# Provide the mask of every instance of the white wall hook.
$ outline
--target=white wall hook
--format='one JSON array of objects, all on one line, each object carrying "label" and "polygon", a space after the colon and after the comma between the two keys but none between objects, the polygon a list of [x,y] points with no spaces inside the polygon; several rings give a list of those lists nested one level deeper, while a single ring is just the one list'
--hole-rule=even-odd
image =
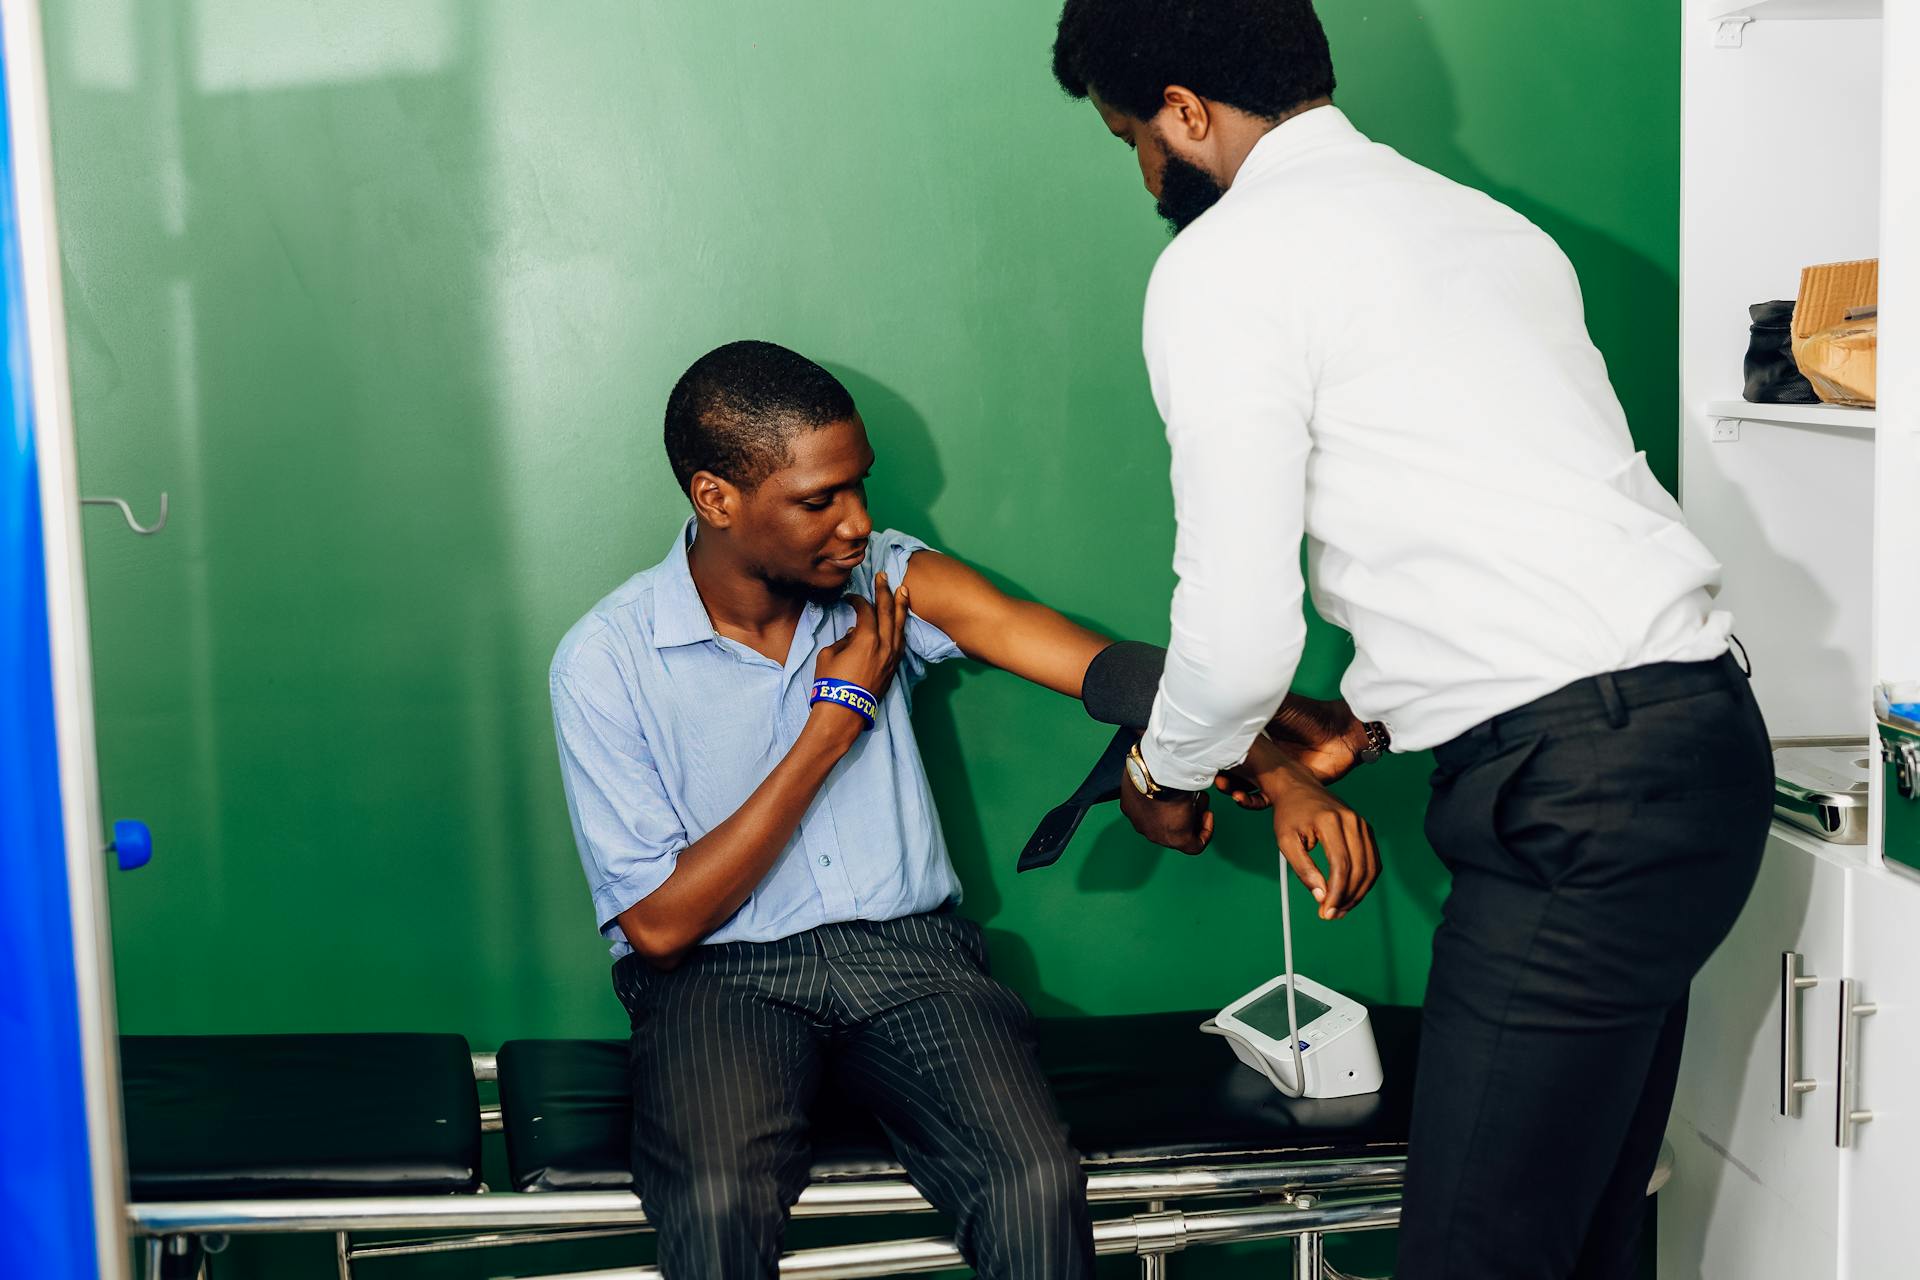
[{"label": "white wall hook", "polygon": [[142,526],[136,519],[129,505],[125,500],[115,497],[82,497],[81,502],[87,505],[100,505],[117,507],[128,525],[137,535],[148,536],[159,533],[166,525],[169,513],[169,500],[166,491],[160,494],[158,520],[150,527]]}]

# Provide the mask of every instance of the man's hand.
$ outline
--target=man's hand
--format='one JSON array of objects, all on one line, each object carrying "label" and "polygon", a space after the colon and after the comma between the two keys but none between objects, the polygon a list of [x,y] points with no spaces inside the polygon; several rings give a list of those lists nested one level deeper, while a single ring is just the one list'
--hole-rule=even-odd
[{"label": "man's hand", "polygon": [[1322,783],[1337,781],[1360,763],[1360,753],[1368,744],[1366,727],[1356,717],[1343,699],[1325,701],[1289,694],[1265,732]]},{"label": "man's hand", "polygon": [[882,699],[895,672],[905,647],[905,630],[909,614],[908,594],[904,585],[897,594],[889,588],[886,573],[879,573],[874,580],[874,601],[871,605],[861,597],[850,595],[845,599],[855,612],[855,624],[839,641],[821,651],[816,662],[815,678],[841,679],[857,684]]},{"label": "man's hand", "polygon": [[1369,745],[1366,729],[1342,700],[1324,701],[1289,693],[1276,716],[1257,737],[1246,762],[1217,776],[1215,786],[1246,810],[1265,810],[1272,804],[1255,779],[1261,768],[1271,764],[1276,750],[1303,766],[1318,781],[1326,785],[1345,776],[1360,763],[1360,753]]},{"label": "man's hand", "polygon": [[1275,742],[1263,732],[1255,737],[1245,761],[1216,775],[1215,788],[1229,795],[1240,808],[1257,811],[1271,808],[1271,803],[1258,780],[1261,773],[1281,767],[1290,757],[1292,749]]},{"label": "man's hand", "polygon": [[1130,782],[1122,781],[1120,807],[1139,834],[1156,844],[1195,856],[1205,850],[1213,832],[1214,822],[1205,792],[1166,791],[1161,798],[1151,799],[1142,794]]},{"label": "man's hand", "polygon": [[[1280,850],[1302,883],[1313,892],[1322,919],[1340,919],[1365,896],[1379,876],[1380,860],[1371,825],[1325,789],[1310,771],[1283,750],[1257,752],[1257,785],[1272,805],[1276,840]],[[1323,849],[1329,872],[1323,874],[1311,855],[1316,846]]]}]

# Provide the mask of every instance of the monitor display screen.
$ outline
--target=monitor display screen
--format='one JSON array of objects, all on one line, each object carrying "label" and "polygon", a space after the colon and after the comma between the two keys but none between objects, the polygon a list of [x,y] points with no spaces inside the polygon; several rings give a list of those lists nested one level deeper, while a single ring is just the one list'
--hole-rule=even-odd
[{"label": "monitor display screen", "polygon": [[[1236,1011],[1233,1016],[1246,1025],[1284,1045],[1289,1039],[1289,1028],[1286,984],[1282,983],[1258,999]],[[1329,1011],[1329,1007],[1301,990],[1296,992],[1295,999],[1299,1027],[1304,1029],[1315,1019]]]}]

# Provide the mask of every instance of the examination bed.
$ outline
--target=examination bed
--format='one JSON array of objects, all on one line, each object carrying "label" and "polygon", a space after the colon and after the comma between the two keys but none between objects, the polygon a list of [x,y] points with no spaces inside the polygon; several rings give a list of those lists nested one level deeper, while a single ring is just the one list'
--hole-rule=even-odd
[{"label": "examination bed", "polygon": [[[624,1041],[517,1040],[475,1055],[457,1035],[125,1037],[121,1043],[134,1225],[151,1275],[198,1275],[206,1245],[236,1232],[331,1234],[340,1276],[373,1259],[643,1231],[647,1223],[626,1171],[629,1122]],[[1100,1253],[1138,1255],[1143,1277],[1166,1276],[1167,1255],[1200,1245],[1286,1236],[1295,1238],[1293,1276],[1321,1278],[1324,1234],[1392,1227],[1397,1217],[1418,1025],[1416,1008],[1374,1007],[1373,1016],[1387,1083],[1379,1094],[1338,1100],[1288,1100],[1198,1027],[1209,1012],[1041,1019],[1040,1054],[1088,1173]],[[826,1098],[815,1115],[818,1161],[795,1216],[823,1218],[928,1212],[871,1120],[845,1099]],[[783,1262],[782,1275],[828,1278],[923,1273],[962,1265],[950,1241],[924,1233],[911,1238],[795,1251]],[[482,1131],[503,1130],[511,1190],[481,1185]],[[633,1266],[593,1276],[657,1280],[654,1268]],[[483,1082],[497,1082],[499,1105],[481,1103]],[[490,1258],[482,1275],[506,1274],[510,1265]]]},{"label": "examination bed", "polygon": [[[310,1036],[124,1036],[121,1048],[132,1186],[131,1218],[150,1276],[197,1276],[206,1247],[235,1232],[318,1232],[332,1237],[340,1277],[367,1260],[647,1231],[626,1167],[628,1100],[623,1040],[510,1040],[495,1054],[469,1054],[465,1039],[445,1034],[314,1034]],[[1391,1227],[1398,1217],[1420,1009],[1372,1007],[1386,1084],[1378,1094],[1332,1101],[1287,1099],[1200,1030],[1206,1011],[1041,1020],[1041,1058],[1088,1172],[1098,1250],[1137,1256],[1145,1278],[1167,1275],[1167,1255],[1193,1246],[1293,1236],[1295,1278],[1322,1278],[1324,1234]],[[927,1212],[872,1122],[846,1100],[826,1097],[815,1116],[819,1161],[795,1215],[818,1219]],[[789,1252],[780,1274],[825,1280],[960,1268],[955,1247],[923,1230],[911,1238]],[[480,1143],[489,1130],[503,1130],[511,1190],[481,1186]],[[582,1272],[606,1280],[660,1280],[654,1267]],[[473,1274],[510,1274],[509,1264],[491,1259]],[[498,1105],[480,1101],[480,1084],[497,1081]]]}]

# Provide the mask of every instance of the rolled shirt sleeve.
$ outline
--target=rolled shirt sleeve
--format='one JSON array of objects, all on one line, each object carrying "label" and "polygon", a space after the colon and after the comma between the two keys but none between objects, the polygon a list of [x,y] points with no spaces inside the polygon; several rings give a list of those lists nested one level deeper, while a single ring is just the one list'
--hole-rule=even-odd
[{"label": "rolled shirt sleeve", "polygon": [[1241,762],[1257,732],[1272,718],[1289,687],[1306,641],[1300,556],[1313,399],[1312,352],[1289,299],[1263,296],[1221,245],[1227,238],[1209,242],[1204,219],[1163,253],[1148,289],[1143,340],[1153,394],[1166,425],[1177,528],[1174,565],[1179,580],[1171,606],[1169,654],[1141,751],[1156,783],[1185,790],[1207,789],[1218,771]]},{"label": "rolled shirt sleeve", "polygon": [[550,677],[550,689],[565,793],[576,841],[603,935],[618,942],[615,917],[659,888],[673,872],[679,853],[689,842],[611,656],[590,642],[573,653],[564,670],[557,664]]},{"label": "rolled shirt sleeve", "polygon": [[[944,631],[910,611],[901,670],[910,685],[918,682],[932,665],[963,656],[959,647]],[[911,559],[918,552],[932,550],[925,542],[896,530],[887,530],[873,535],[869,560],[875,574],[884,570],[891,586],[896,590],[906,582]],[[869,576],[861,592],[871,600],[873,585]]]}]

